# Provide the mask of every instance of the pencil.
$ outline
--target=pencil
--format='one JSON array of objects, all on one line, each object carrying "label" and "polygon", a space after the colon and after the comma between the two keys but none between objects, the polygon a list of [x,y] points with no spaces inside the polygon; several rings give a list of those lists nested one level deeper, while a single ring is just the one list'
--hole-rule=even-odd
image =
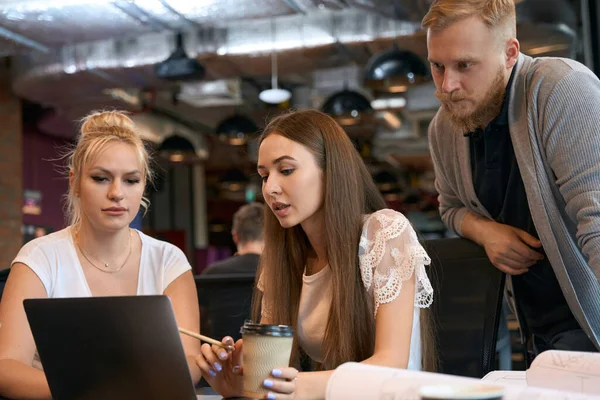
[{"label": "pencil", "polygon": [[206,336],[190,331],[180,327],[178,327],[179,332],[186,335],[190,336],[205,342],[224,348],[229,351],[233,351],[234,350],[234,346],[228,345],[216,340]]}]

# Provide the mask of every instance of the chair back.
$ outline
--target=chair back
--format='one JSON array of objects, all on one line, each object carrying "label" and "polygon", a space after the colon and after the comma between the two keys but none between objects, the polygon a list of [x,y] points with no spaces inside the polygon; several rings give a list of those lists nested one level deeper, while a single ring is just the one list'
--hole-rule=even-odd
[{"label": "chair back", "polygon": [[246,319],[250,319],[252,298],[255,281],[255,274],[218,274],[213,275],[199,275],[194,277],[198,294],[201,321],[200,328],[202,334],[219,340],[226,336],[231,336],[235,341],[241,337],[240,329]]},{"label": "chair back", "polygon": [[482,247],[471,241],[463,238],[427,240],[424,245],[432,261],[429,274],[434,290],[433,319],[435,328],[440,372],[448,374],[481,378],[494,368],[498,327],[503,297],[505,275],[493,266]]}]

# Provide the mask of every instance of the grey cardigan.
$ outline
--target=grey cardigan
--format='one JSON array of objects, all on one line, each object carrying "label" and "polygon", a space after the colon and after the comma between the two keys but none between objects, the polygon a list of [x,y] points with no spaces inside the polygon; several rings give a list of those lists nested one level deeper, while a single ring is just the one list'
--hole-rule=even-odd
[{"label": "grey cardigan", "polygon": [[[573,60],[557,58],[532,58],[520,53],[512,88],[509,95],[509,128],[517,161],[523,180],[534,225],[569,306],[578,322],[594,344],[600,351],[600,81],[588,68]],[[461,235],[461,221],[468,210],[479,215],[491,218],[476,196],[473,186],[468,139],[453,129],[445,117],[438,112],[429,127],[429,140],[434,166],[442,219],[448,228]]]}]

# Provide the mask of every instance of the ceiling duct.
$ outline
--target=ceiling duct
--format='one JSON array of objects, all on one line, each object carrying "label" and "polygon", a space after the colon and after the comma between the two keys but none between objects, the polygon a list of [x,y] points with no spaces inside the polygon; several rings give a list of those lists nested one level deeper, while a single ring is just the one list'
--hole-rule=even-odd
[{"label": "ceiling duct", "polygon": [[384,0],[346,0],[350,6],[376,12],[384,16],[396,19],[420,23],[421,20],[428,10],[433,0],[394,1]]},{"label": "ceiling duct", "polygon": [[[301,15],[284,16],[276,19],[276,36],[271,38],[271,20],[245,20],[232,23],[224,27],[207,26],[183,32],[186,54],[199,60],[206,70],[206,81],[239,77],[242,72],[247,76],[267,76],[271,73],[270,51],[276,49],[280,56],[279,74],[306,73],[317,68],[339,65],[339,57],[328,60],[321,57],[331,57],[334,42],[350,48],[382,41],[381,47],[388,47],[396,34],[408,38],[418,30],[418,25],[399,21],[390,22],[375,14],[366,14],[355,9],[348,9],[337,12],[322,10]],[[48,53],[34,52],[14,58],[14,70],[13,89],[17,95],[39,103],[67,108],[74,103],[80,104],[88,100],[96,105],[105,102],[108,96],[102,94],[103,89],[119,87],[168,89],[173,86],[170,82],[157,78],[153,69],[154,65],[165,60],[174,50],[174,34],[169,32],[147,34],[131,39],[105,40],[64,46]],[[329,27],[333,17],[337,20],[335,38]],[[423,41],[411,39],[413,48],[422,47]],[[370,54],[364,52],[364,63]]]},{"label": "ceiling duct", "polygon": [[[390,48],[394,38],[400,48],[413,52],[422,58],[426,57],[425,37],[420,30],[420,20],[428,8],[430,0],[409,0],[401,2],[391,2],[384,0],[328,0],[317,2],[310,0],[203,0],[192,2],[181,0],[116,0],[109,2],[86,0],[56,0],[51,3],[35,0],[0,2],[0,48],[4,50],[3,55],[13,55],[13,91],[19,96],[55,109],[69,121],[76,120],[92,108],[122,105],[105,90],[117,88],[140,90],[151,88],[157,91],[172,92],[175,84],[156,76],[154,66],[168,58],[175,48],[174,34],[182,32],[185,52],[205,67],[207,81],[244,77],[268,77],[271,70],[269,53],[275,48],[280,56],[278,68],[282,80],[314,71],[349,64],[365,65],[371,55]],[[573,37],[562,28],[571,24],[533,15],[526,16],[519,8],[534,0],[525,0],[518,4],[519,17],[525,27],[519,27],[519,38],[525,53],[531,50],[537,54],[565,56],[573,46]],[[540,9],[551,9],[554,4],[566,4],[565,0],[547,0]],[[190,95],[190,108],[201,106],[200,96]],[[274,18],[276,26],[275,39],[271,38],[271,22]],[[543,29],[527,29],[538,24]]]},{"label": "ceiling duct", "polygon": [[223,79],[205,82],[186,82],[181,84],[177,96],[178,100],[186,103],[198,108],[224,106],[236,106],[241,105],[244,101],[242,97],[242,82],[240,78],[234,78],[230,79]]}]

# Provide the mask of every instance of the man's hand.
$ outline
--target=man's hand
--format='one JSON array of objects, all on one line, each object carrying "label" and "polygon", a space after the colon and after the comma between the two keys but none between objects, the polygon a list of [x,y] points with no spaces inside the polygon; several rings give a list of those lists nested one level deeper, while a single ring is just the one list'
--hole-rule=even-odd
[{"label": "man's hand", "polygon": [[544,255],[531,248],[541,248],[541,242],[537,239],[523,230],[507,225],[502,224],[495,222],[490,222],[487,235],[481,239],[484,247],[489,258],[493,265],[502,271],[512,275],[519,275],[528,271],[530,267],[540,260],[544,259]]},{"label": "man's hand", "polygon": [[469,212],[464,218],[462,227],[464,235],[478,243],[484,247],[489,258],[493,265],[503,272],[512,275],[519,275],[528,271],[529,267],[545,257],[533,248],[541,248],[542,245],[540,241],[526,232],[520,229],[483,218]]}]

